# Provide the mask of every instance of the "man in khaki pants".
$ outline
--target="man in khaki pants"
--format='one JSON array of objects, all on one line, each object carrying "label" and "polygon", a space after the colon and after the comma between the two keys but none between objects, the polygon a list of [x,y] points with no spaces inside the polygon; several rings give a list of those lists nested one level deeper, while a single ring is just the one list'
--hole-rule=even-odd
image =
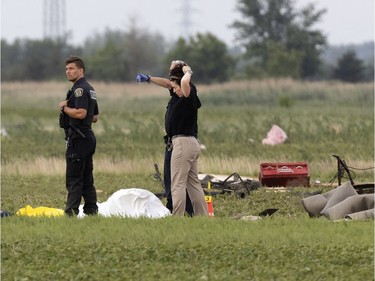
[{"label": "man in khaki pants", "polygon": [[186,65],[185,66],[177,67],[171,70],[170,77],[171,85],[174,92],[180,99],[175,105],[172,113],[169,131],[168,135],[172,136],[172,142],[173,146],[171,162],[172,199],[173,205],[173,215],[179,216],[183,216],[185,212],[186,198],[186,189],[192,202],[195,217],[196,216],[208,216],[207,205],[205,201],[204,194],[201,184],[198,178],[198,161],[200,150],[200,146],[197,137],[197,133],[198,109],[201,105],[198,97],[196,88],[191,82],[192,71],[190,67]]}]

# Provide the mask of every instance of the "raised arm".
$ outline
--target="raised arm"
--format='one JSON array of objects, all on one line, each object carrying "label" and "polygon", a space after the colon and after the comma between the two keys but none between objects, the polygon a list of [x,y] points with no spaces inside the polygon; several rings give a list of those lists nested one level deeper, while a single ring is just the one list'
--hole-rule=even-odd
[{"label": "raised arm", "polygon": [[150,82],[151,82],[159,86],[169,89],[171,89],[171,84],[169,79],[161,77],[156,77],[150,76]]},{"label": "raised arm", "polygon": [[185,97],[189,97],[190,95],[191,86],[190,88],[191,77],[193,73],[193,72],[190,67],[186,65],[187,66],[183,66],[182,70],[184,73],[184,75],[181,80],[181,88],[182,92]]},{"label": "raised arm", "polygon": [[171,84],[169,79],[161,77],[155,77],[145,74],[141,74],[141,73],[137,75],[136,80],[139,83],[143,83],[148,82],[146,83],[151,83],[151,82],[159,86],[169,89],[171,89]]}]

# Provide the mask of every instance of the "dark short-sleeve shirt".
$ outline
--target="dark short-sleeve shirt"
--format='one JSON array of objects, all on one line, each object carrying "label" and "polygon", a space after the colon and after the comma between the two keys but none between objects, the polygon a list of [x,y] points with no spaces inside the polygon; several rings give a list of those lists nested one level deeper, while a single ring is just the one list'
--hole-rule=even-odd
[{"label": "dark short-sleeve shirt", "polygon": [[168,136],[172,137],[176,135],[186,135],[191,136],[198,137],[198,109],[202,106],[197,93],[196,87],[191,83],[191,89],[189,97],[178,97],[178,99],[174,105],[171,115]]},{"label": "dark short-sleeve shirt", "polygon": [[179,101],[179,97],[174,93],[172,89],[169,90],[170,95],[170,99],[168,103],[166,108],[165,119],[165,130],[168,136],[170,136],[170,129],[171,119],[173,111],[175,104]]},{"label": "dark short-sleeve shirt", "polygon": [[84,77],[76,81],[73,86],[68,100],[68,107],[77,108],[77,109],[82,108],[87,110],[87,114],[84,119],[80,119],[70,118],[69,123],[73,125],[80,129],[91,129],[92,122],[93,116],[99,114],[99,109],[98,107],[96,93],[93,87],[88,83]]}]

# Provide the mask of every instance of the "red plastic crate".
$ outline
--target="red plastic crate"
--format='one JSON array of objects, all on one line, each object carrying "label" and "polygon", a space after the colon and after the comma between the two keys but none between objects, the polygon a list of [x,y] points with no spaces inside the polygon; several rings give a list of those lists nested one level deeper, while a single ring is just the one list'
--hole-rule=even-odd
[{"label": "red plastic crate", "polygon": [[260,169],[259,180],[262,186],[273,187],[294,187],[299,186],[310,187],[310,177],[308,164],[305,162],[294,162],[292,163],[260,163]]}]

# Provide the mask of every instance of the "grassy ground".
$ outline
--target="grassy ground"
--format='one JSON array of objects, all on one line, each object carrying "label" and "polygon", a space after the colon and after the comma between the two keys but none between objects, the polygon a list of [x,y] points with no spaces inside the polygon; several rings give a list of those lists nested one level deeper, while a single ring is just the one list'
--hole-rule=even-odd
[{"label": "grassy ground", "polygon": [[[338,183],[328,184],[337,172],[337,164],[332,154],[340,155],[352,169],[355,182],[374,182],[374,89],[372,84],[303,83],[286,80],[269,80],[207,86],[197,85],[203,105],[199,120],[200,140],[207,148],[201,152],[199,165],[201,173],[228,174],[237,172],[242,176],[258,177],[260,162],[309,162],[311,181],[320,180],[324,185],[313,185],[309,188],[296,187],[285,192],[270,192],[262,188],[241,199],[232,194],[214,196],[215,219],[201,218],[128,219],[91,217],[80,220],[65,218],[30,218],[14,216],[1,219],[1,280],[291,280],[374,280],[374,221],[330,221],[324,218],[309,218],[300,201],[309,192],[329,190]],[[8,134],[1,137],[1,208],[14,212],[27,205],[63,208],[66,194],[64,186],[64,144],[62,132],[57,126],[58,102],[62,99],[69,83],[44,83],[2,84],[1,126]],[[162,168],[163,154],[163,116],[168,98],[165,91],[151,85],[93,83],[99,95],[101,118],[94,128],[97,136],[98,145],[94,160],[95,181],[99,201],[103,202],[118,189],[134,187],[160,193],[161,185],[153,176],[155,162]],[[270,147],[260,144],[273,124],[278,124],[287,132],[288,140],[283,145]],[[267,208],[280,209],[273,215],[257,221],[245,221],[237,219],[242,216],[256,215]]]},{"label": "grassy ground", "polygon": [[52,219],[38,219],[20,218],[2,224],[2,280],[202,280],[373,280],[373,223],[354,221],[335,223],[320,219],[311,219],[269,218],[254,222],[238,221],[225,218],[206,219],[198,218],[191,219],[169,218],[159,220],[139,219],[84,218],[79,221],[66,218]]},{"label": "grassy ground", "polygon": [[[311,166],[311,178],[318,178],[327,182],[336,174],[336,160],[330,155],[335,154],[341,156],[352,167],[362,169],[373,167],[374,150],[373,84],[361,84],[357,85],[318,83],[301,83],[290,81],[272,81],[248,82],[198,87],[203,106],[199,114],[199,139],[206,148],[201,154],[200,168],[202,173],[231,173],[235,171],[245,175],[256,177],[259,172],[259,163],[266,162],[308,161]],[[101,115],[99,123],[93,126],[99,143],[96,156],[99,171],[125,170],[129,169],[143,171],[143,164],[148,163],[152,170],[154,162],[162,163],[164,145],[162,139],[164,132],[163,122],[165,107],[168,100],[166,91],[155,86],[145,85],[98,84],[96,88],[99,95]],[[62,131],[57,125],[58,103],[64,96],[65,89],[70,84],[58,83],[41,84],[26,83],[21,85],[13,84],[2,84],[2,126],[8,133],[9,137],[2,137],[2,167],[4,172],[30,172],[37,171],[40,164],[53,162],[52,169],[63,170],[64,141]],[[286,131],[288,138],[284,145],[276,146],[265,146],[260,143],[273,124],[277,124]],[[373,170],[357,172],[360,181],[370,181],[373,177]]]}]

